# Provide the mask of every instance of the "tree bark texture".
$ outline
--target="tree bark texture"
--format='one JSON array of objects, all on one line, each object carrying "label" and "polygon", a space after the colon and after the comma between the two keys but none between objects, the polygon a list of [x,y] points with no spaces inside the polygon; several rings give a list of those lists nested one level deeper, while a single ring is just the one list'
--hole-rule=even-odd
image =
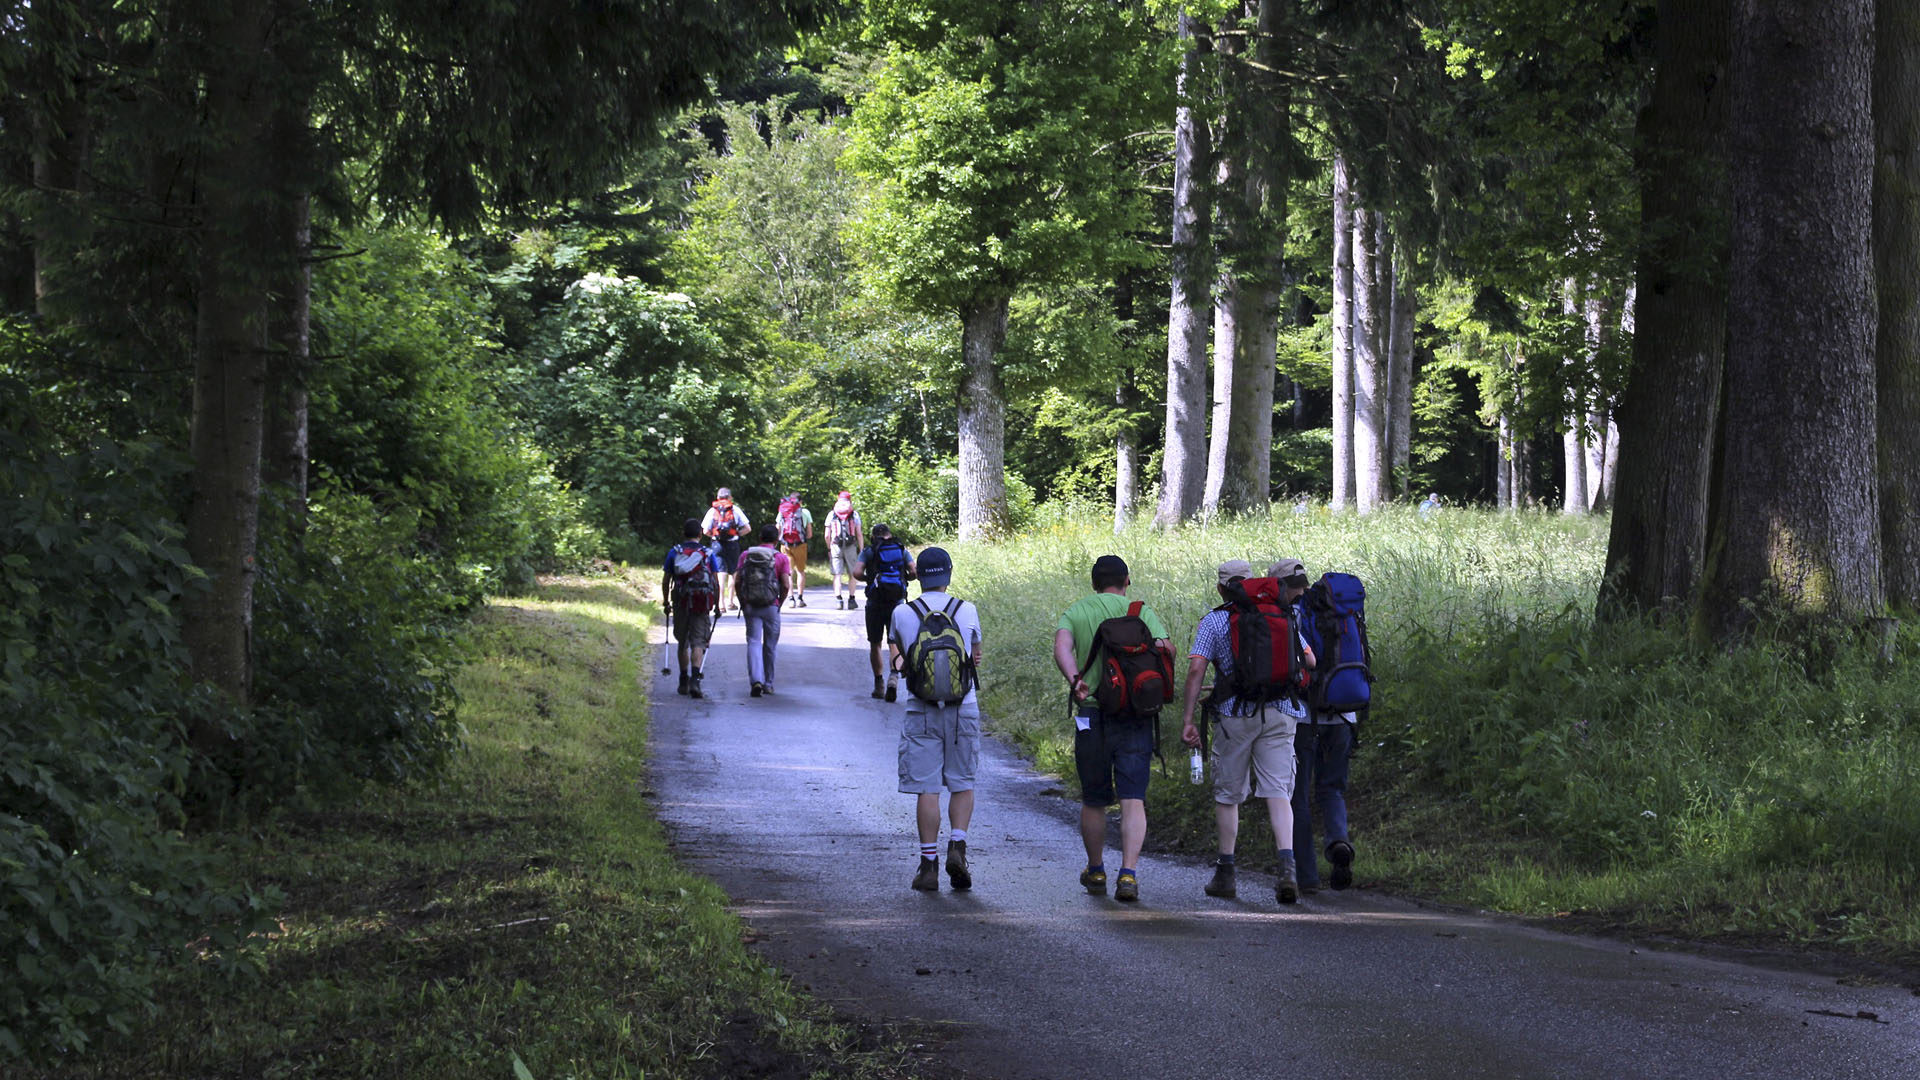
[{"label": "tree bark texture", "polygon": [[1390,495],[1404,499],[1409,495],[1411,480],[1412,376],[1417,298],[1404,254],[1396,251],[1393,267],[1393,289],[1390,313],[1389,382],[1389,459]]},{"label": "tree bark texture", "polygon": [[1381,310],[1380,272],[1384,259],[1378,247],[1377,212],[1357,207],[1353,214],[1354,312],[1353,346],[1354,354],[1354,454],[1356,481],[1356,509],[1363,515],[1385,500],[1385,468],[1387,454],[1385,358],[1383,352],[1385,311]]},{"label": "tree bark texture", "polygon": [[[1198,48],[1190,45],[1180,64],[1177,86],[1171,261],[1171,297],[1168,328],[1166,413],[1161,494],[1154,522],[1159,529],[1175,526],[1198,514],[1206,488],[1208,363],[1208,288],[1211,275],[1211,192],[1206,178],[1211,156],[1211,137],[1207,125],[1197,121],[1193,101],[1201,58]],[[1189,15],[1180,16],[1180,36],[1191,43],[1195,36],[1195,23]]]},{"label": "tree bark texture", "polygon": [[959,534],[962,539],[984,539],[1002,534],[1007,524],[1006,488],[1004,469],[1004,393],[995,362],[1006,336],[1009,299],[1004,296],[985,298],[963,313],[963,372],[957,402],[959,457]]},{"label": "tree bark texture", "polygon": [[1584,305],[1588,367],[1593,374],[1587,398],[1587,410],[1582,435],[1585,452],[1584,471],[1586,507],[1590,512],[1604,509],[1606,498],[1604,487],[1605,464],[1608,452],[1609,410],[1598,385],[1600,354],[1605,342],[1605,323],[1610,310],[1599,288],[1595,286],[1589,290]]},{"label": "tree bark texture", "polygon": [[1617,411],[1618,459],[1601,610],[1652,611],[1696,601],[1705,556],[1711,471],[1725,357],[1728,184],[1726,169],[1731,0],[1660,0],[1653,95],[1639,118],[1635,156],[1642,209],[1642,246],[1637,256],[1631,369]]},{"label": "tree bark texture", "polygon": [[1742,0],[1734,7],[1730,114],[1732,217],[1726,386],[1724,514],[1713,521],[1705,626],[1721,638],[1741,631],[1753,620],[1748,600],[1776,604],[1793,614],[1842,617],[1876,610],[1881,602],[1879,519],[1875,461],[1875,302],[1872,261],[1873,132],[1871,122],[1872,0]]},{"label": "tree bark texture", "polygon": [[[1134,518],[1137,498],[1138,449],[1136,436],[1132,428],[1123,426],[1116,436],[1116,473],[1114,530],[1116,534],[1124,531]],[[1124,413],[1133,406],[1132,374],[1130,370],[1116,383],[1115,404]]]},{"label": "tree bark texture", "polygon": [[208,574],[209,586],[186,597],[184,632],[194,674],[240,704],[249,700],[251,673],[250,637],[263,445],[268,289],[273,254],[286,248],[274,229],[267,129],[273,98],[266,47],[270,13],[266,4],[236,4],[217,13],[207,35],[213,60],[204,76],[204,114],[208,137],[201,161],[201,205],[192,430],[193,491],[187,521],[187,548],[195,564]]},{"label": "tree bark texture", "polygon": [[282,267],[275,311],[275,359],[271,379],[272,392],[268,405],[268,429],[263,466],[265,482],[286,487],[294,506],[296,529],[303,525],[308,492],[309,424],[308,380],[311,348],[311,247],[310,198],[302,196],[284,200],[281,227],[288,238],[291,254]]},{"label": "tree bark texture", "polygon": [[1345,154],[1336,152],[1333,164],[1333,182],[1332,383],[1332,488],[1329,505],[1337,511],[1351,506],[1355,498],[1354,443],[1354,331],[1353,198],[1349,168]]},{"label": "tree bark texture", "polygon": [[[1562,487],[1562,512],[1568,514],[1584,514],[1589,510],[1586,489],[1586,453],[1582,430],[1586,419],[1582,386],[1587,382],[1583,373],[1585,352],[1578,356],[1569,356],[1562,361],[1562,369],[1566,376],[1565,407],[1563,414],[1564,430],[1561,437],[1563,474]],[[1567,278],[1562,283],[1563,313],[1571,317],[1580,313],[1581,288],[1577,279]]]},{"label": "tree bark texture", "polygon": [[1513,424],[1509,414],[1503,411],[1497,417],[1497,436],[1495,469],[1496,505],[1500,510],[1510,510],[1516,508],[1515,495],[1516,488],[1514,482],[1515,442],[1513,435]]},{"label": "tree bark texture", "polygon": [[[1211,384],[1212,402],[1206,475],[1203,496],[1203,509],[1209,517],[1220,510],[1228,463],[1228,434],[1231,424],[1233,371],[1237,352],[1237,284],[1230,273],[1223,271],[1216,282],[1213,312],[1213,366]],[[1229,168],[1222,154],[1220,168],[1223,173]]]},{"label": "tree bark texture", "polygon": [[1914,260],[1920,249],[1920,126],[1920,6],[1883,0],[1877,5],[1873,94],[1876,156],[1873,235],[1878,304],[1876,356],[1878,459],[1883,571],[1887,603],[1904,612],[1920,611],[1920,264]]}]

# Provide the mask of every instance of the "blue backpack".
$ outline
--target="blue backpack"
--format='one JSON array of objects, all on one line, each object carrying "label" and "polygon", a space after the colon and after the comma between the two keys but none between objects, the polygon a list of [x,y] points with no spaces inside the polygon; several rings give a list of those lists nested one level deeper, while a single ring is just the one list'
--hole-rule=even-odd
[{"label": "blue backpack", "polygon": [[1366,710],[1370,707],[1373,677],[1370,671],[1371,650],[1366,628],[1364,584],[1354,575],[1341,573],[1325,573],[1307,591],[1302,601],[1307,616],[1303,621],[1303,632],[1316,655],[1317,665],[1310,692],[1309,706],[1317,713],[1340,713]]},{"label": "blue backpack", "polygon": [[871,596],[875,595],[896,601],[904,600],[907,594],[907,568],[909,557],[906,547],[896,540],[890,538],[874,543],[872,565],[866,568],[868,580],[867,592]]}]

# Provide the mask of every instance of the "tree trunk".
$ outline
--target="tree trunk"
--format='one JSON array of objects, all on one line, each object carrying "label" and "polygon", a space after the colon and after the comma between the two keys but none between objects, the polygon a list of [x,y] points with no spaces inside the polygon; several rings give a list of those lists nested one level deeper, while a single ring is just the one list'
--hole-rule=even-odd
[{"label": "tree trunk", "polygon": [[1873,236],[1878,299],[1878,332],[1876,350],[1879,492],[1886,600],[1896,609],[1910,613],[1920,609],[1920,268],[1913,255],[1920,247],[1920,98],[1920,10],[1909,4],[1883,0],[1877,7],[1873,88],[1876,159]]},{"label": "tree trunk", "polygon": [[1504,511],[1515,509],[1515,472],[1514,467],[1516,452],[1512,421],[1508,413],[1502,411],[1497,418],[1497,433],[1495,479],[1497,508]]},{"label": "tree trunk", "polygon": [[310,199],[304,195],[286,200],[282,228],[293,253],[283,268],[276,310],[274,344],[278,347],[272,373],[272,394],[268,406],[268,430],[263,467],[265,482],[287,488],[293,508],[295,530],[303,528],[308,490],[307,468],[309,453],[309,397],[307,383],[310,368],[311,268],[309,260],[311,249]]},{"label": "tree trunk", "polygon": [[[1207,467],[1202,506],[1209,517],[1219,513],[1228,464],[1228,435],[1231,425],[1233,373],[1237,352],[1237,284],[1230,273],[1222,272],[1216,282],[1213,315],[1213,351],[1212,400]],[[1228,171],[1227,155],[1221,154],[1220,170],[1223,174]]]},{"label": "tree trunk", "polygon": [[[1207,124],[1197,122],[1193,105],[1201,50],[1191,45],[1181,60],[1177,85],[1171,263],[1171,298],[1168,329],[1166,415],[1161,496],[1153,524],[1166,529],[1192,518],[1199,510],[1206,490],[1208,331],[1205,315],[1211,269],[1211,194],[1206,179],[1212,144]],[[1180,15],[1180,35],[1191,43],[1197,26],[1189,15]]]},{"label": "tree trunk", "polygon": [[1713,522],[1705,626],[1722,638],[1743,631],[1754,619],[1753,600],[1796,614],[1841,617],[1873,611],[1882,603],[1873,367],[1876,325],[1872,254],[1873,136],[1871,114],[1873,5],[1871,0],[1783,1],[1759,9],[1747,3],[1735,7],[1732,38],[1731,165],[1732,215],[1726,384],[1724,514]]},{"label": "tree trunk", "polygon": [[1005,295],[984,299],[963,313],[963,373],[958,396],[959,484],[959,534],[961,539],[983,539],[1003,534],[1007,524],[1006,488],[1004,470],[1004,394],[995,362],[1006,335],[1009,300]]},{"label": "tree trunk", "polygon": [[[1588,510],[1586,475],[1586,451],[1582,430],[1586,419],[1582,387],[1586,381],[1582,355],[1580,359],[1570,356],[1561,363],[1566,376],[1566,408],[1563,414],[1565,428],[1561,438],[1563,452],[1562,511],[1567,514],[1585,514]],[[1580,311],[1580,286],[1576,279],[1568,278],[1563,281],[1562,305],[1565,315],[1572,316]]]},{"label": "tree trunk", "polygon": [[1588,388],[1586,393],[1587,407],[1582,430],[1582,440],[1585,453],[1583,468],[1584,509],[1591,512],[1601,509],[1604,501],[1602,491],[1604,466],[1607,453],[1608,409],[1600,389],[1601,352],[1605,344],[1605,322],[1610,309],[1597,282],[1589,285],[1583,307],[1587,353]]},{"label": "tree trunk", "polygon": [[205,73],[203,116],[208,138],[200,170],[201,218],[191,448],[194,487],[187,520],[187,547],[193,562],[209,575],[208,588],[190,591],[186,597],[184,635],[195,677],[215,686],[236,704],[249,699],[251,674],[250,637],[263,445],[267,291],[274,255],[285,253],[285,239],[274,230],[266,137],[273,96],[265,59],[269,12],[265,4],[236,4],[218,14],[207,36],[212,62]]},{"label": "tree trunk", "polygon": [[[36,67],[41,90],[51,100],[46,107],[34,110],[31,125],[31,172],[38,206],[33,213],[33,271],[35,311],[42,317],[52,316],[52,276],[60,253],[80,247],[75,210],[86,185],[86,165],[91,152],[91,121],[83,88],[75,74],[58,66],[56,42],[41,42]],[[83,32],[70,24],[69,14],[61,4],[48,5],[45,18],[35,29],[50,35],[77,36]]]},{"label": "tree trunk", "polygon": [[1387,445],[1384,358],[1382,354],[1384,312],[1380,311],[1380,263],[1375,211],[1355,208],[1352,247],[1354,267],[1354,449],[1357,510],[1364,515],[1384,500]]},{"label": "tree trunk", "polygon": [[[1123,532],[1134,518],[1137,493],[1137,439],[1131,426],[1122,426],[1116,437],[1116,473],[1114,530],[1116,534]],[[1116,386],[1115,403],[1123,413],[1133,408],[1132,371],[1123,374]]]},{"label": "tree trunk", "polygon": [[1616,410],[1619,448],[1601,610],[1646,611],[1695,602],[1703,570],[1712,461],[1725,355],[1728,70],[1731,0],[1660,0],[1654,90],[1639,119],[1635,161],[1642,206],[1642,245],[1637,261],[1632,310],[1634,324],[1631,371]]},{"label": "tree trunk", "polygon": [[1404,256],[1396,251],[1393,273],[1393,288],[1390,319],[1389,376],[1389,458],[1392,496],[1404,499],[1409,495],[1411,482],[1412,376],[1417,298]]},{"label": "tree trunk", "polygon": [[1354,441],[1354,327],[1353,202],[1348,163],[1343,153],[1336,152],[1333,165],[1333,246],[1334,261],[1332,291],[1332,488],[1329,505],[1336,510],[1348,508],[1355,500]]}]

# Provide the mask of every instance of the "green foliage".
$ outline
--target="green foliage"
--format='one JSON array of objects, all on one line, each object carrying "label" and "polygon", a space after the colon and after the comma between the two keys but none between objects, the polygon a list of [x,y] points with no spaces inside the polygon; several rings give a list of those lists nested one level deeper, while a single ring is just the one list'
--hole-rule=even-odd
[{"label": "green foliage", "polygon": [[[896,460],[890,472],[874,461],[857,456],[833,474],[838,479],[832,490],[850,490],[867,526],[885,522],[904,542],[921,544],[952,537],[958,526],[958,469],[952,458],[928,464],[912,459]],[[1034,491],[1016,475],[1007,476],[1007,514],[1015,529],[1031,525],[1038,512]]]},{"label": "green foliage", "polygon": [[0,620],[0,953],[8,956],[8,977],[0,982],[0,1059],[86,1050],[104,1029],[126,1031],[151,1008],[157,972],[189,961],[197,947],[216,968],[230,969],[241,936],[262,926],[262,899],[223,881],[219,865],[182,836],[178,792],[189,778],[190,758],[177,727],[185,715],[206,708],[185,679],[177,609],[183,593],[199,584],[181,544],[183,530],[161,496],[183,472],[183,464],[152,444],[99,441],[68,445],[37,421],[40,401],[16,379],[0,376]]}]

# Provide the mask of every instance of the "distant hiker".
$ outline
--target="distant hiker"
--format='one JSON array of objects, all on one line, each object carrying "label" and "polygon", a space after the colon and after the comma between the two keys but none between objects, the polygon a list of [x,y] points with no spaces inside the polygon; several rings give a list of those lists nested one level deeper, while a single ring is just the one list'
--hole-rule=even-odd
[{"label": "distant hiker", "polygon": [[[966,842],[974,801],[974,787],[980,737],[980,717],[975,676],[982,656],[982,636],[979,616],[974,604],[946,595],[952,572],[952,559],[942,548],[930,547],[918,559],[921,596],[892,608],[890,670],[905,675],[909,694],[899,747],[899,791],[915,795],[919,862],[912,889],[937,891],[941,788],[949,790],[947,868],[952,889],[967,890],[972,884]],[[882,527],[875,526],[876,544]]]},{"label": "distant hiker", "polygon": [[1297,588],[1273,577],[1252,579],[1253,568],[1246,560],[1233,559],[1218,566],[1216,588],[1222,603],[1199,621],[1189,655],[1183,695],[1182,741],[1200,748],[1203,733],[1193,716],[1209,663],[1217,670],[1216,684],[1200,723],[1210,724],[1217,851],[1215,873],[1203,890],[1212,897],[1235,897],[1236,846],[1240,807],[1250,793],[1264,801],[1278,849],[1276,899],[1284,905],[1296,902],[1299,892],[1293,845],[1294,827],[1291,805],[1295,775],[1294,725],[1306,712],[1301,702],[1311,658],[1300,636],[1293,601],[1306,584],[1303,576]]},{"label": "distant hiker", "polygon": [[767,524],[760,529],[759,544],[742,553],[736,568],[734,586],[736,606],[741,608],[745,625],[751,698],[772,693],[776,652],[780,631],[781,606],[784,601],[792,569],[787,557],[778,547],[779,533],[777,524]]},{"label": "distant hiker", "polygon": [[1320,881],[1313,834],[1316,816],[1324,839],[1324,852],[1331,866],[1330,883],[1337,890],[1352,886],[1355,851],[1350,839],[1345,794],[1359,717],[1371,704],[1370,648],[1365,627],[1365,589],[1359,579],[1349,574],[1325,573],[1309,589],[1304,567],[1293,561],[1288,582],[1296,581],[1305,590],[1300,602],[1302,634],[1317,655],[1318,663],[1308,698],[1309,718],[1298,727],[1296,738],[1298,771],[1293,800],[1295,844],[1302,890],[1316,890]]},{"label": "distant hiker", "polygon": [[1091,894],[1104,894],[1107,881],[1104,864],[1107,807],[1117,800],[1121,811],[1121,865],[1115,887],[1116,900],[1138,900],[1137,863],[1146,832],[1145,798],[1155,746],[1158,709],[1171,698],[1173,673],[1166,628],[1152,608],[1126,597],[1130,579],[1126,563],[1118,555],[1099,556],[1091,569],[1092,594],[1072,604],[1061,617],[1055,634],[1054,659],[1068,684],[1075,720],[1075,765],[1082,791],[1081,831],[1088,861],[1079,881]]},{"label": "distant hiker", "polygon": [[814,524],[811,512],[804,506],[799,493],[790,493],[780,502],[776,524],[779,528],[781,544],[793,567],[790,588],[793,606],[805,607],[805,575],[809,544],[813,536]]},{"label": "distant hiker", "polygon": [[[741,538],[748,535],[751,527],[746,515],[734,504],[729,487],[718,488],[714,500],[700,523],[703,533],[717,542],[723,569],[720,585],[723,597],[732,598],[731,575],[741,555]],[[738,605],[736,600],[733,605],[736,610]]]},{"label": "distant hiker", "polygon": [[1442,503],[1440,496],[1435,492],[1430,492],[1418,506],[1418,512],[1420,516],[1425,517],[1429,516],[1441,507]]},{"label": "distant hiker", "polygon": [[1297,515],[1303,515],[1311,512],[1311,501],[1308,495],[1302,494],[1293,506],[1293,513]]},{"label": "distant hiker", "polygon": [[703,537],[700,519],[690,518],[683,524],[683,542],[667,549],[661,591],[671,616],[672,631],[676,641],[679,676],[678,693],[701,699],[704,660],[721,597],[719,584],[722,565],[717,549]]},{"label": "distant hiker", "polygon": [[[827,521],[827,537],[830,571],[837,606],[843,610],[857,607],[853,572],[858,556],[866,542],[860,515],[853,505],[850,492],[841,490]],[[842,597],[841,582],[843,575],[846,580],[846,595]]]},{"label": "distant hiker", "polygon": [[[911,554],[892,534],[887,524],[875,524],[872,546],[861,552],[853,565],[853,576],[865,580],[868,599],[866,626],[874,684],[872,696],[891,702],[897,697],[896,679],[891,668],[883,668],[882,650],[896,607],[907,598],[907,582],[915,578],[915,563]],[[883,689],[883,669],[887,672]]]}]

